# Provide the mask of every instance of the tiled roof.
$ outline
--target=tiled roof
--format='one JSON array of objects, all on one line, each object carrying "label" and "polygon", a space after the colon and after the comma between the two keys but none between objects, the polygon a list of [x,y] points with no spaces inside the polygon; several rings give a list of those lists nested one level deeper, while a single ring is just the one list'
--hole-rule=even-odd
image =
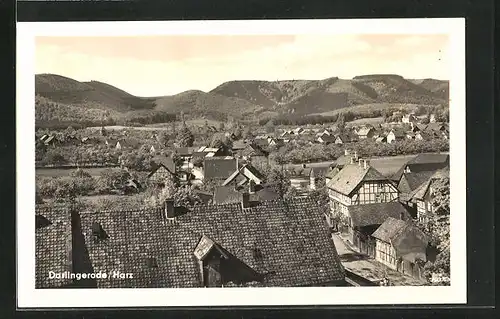
[{"label": "tiled roof", "polygon": [[221,186],[216,188],[214,192],[213,200],[215,204],[220,204],[235,203],[240,202],[241,198],[241,194],[239,191],[235,190],[234,186],[230,185],[228,186]]},{"label": "tiled roof", "polygon": [[236,151],[244,149],[246,146],[246,144],[242,141],[238,140],[233,142],[233,146],[232,147],[233,151]]},{"label": "tiled roof", "polygon": [[383,181],[387,180],[382,174],[369,165],[366,169],[362,166],[357,164],[347,164],[340,171],[328,184],[328,188],[332,189],[345,195],[350,195],[357,187],[362,181]]},{"label": "tiled roof", "polygon": [[409,198],[411,199],[415,199],[422,200],[425,196],[430,185],[431,185],[432,181],[436,179],[449,177],[449,170],[447,169],[443,169],[435,172],[427,180],[409,194]]},{"label": "tiled roof", "polygon": [[373,237],[386,242],[391,243],[395,250],[398,257],[401,257],[414,263],[416,259],[420,259],[425,262],[426,260],[426,250],[428,243],[428,238],[421,230],[407,222],[390,217],[372,234]]},{"label": "tiled roof", "polygon": [[405,179],[408,185],[409,189],[400,189],[401,192],[409,193],[417,188],[428,180],[435,172],[433,171],[422,171],[424,172],[412,173],[404,173],[402,177],[403,178]]},{"label": "tiled roof", "polygon": [[336,140],[335,136],[333,136],[326,134],[324,134],[319,137],[326,143],[332,143]]},{"label": "tiled roof", "polygon": [[406,219],[411,218],[410,214],[402,204],[398,202],[388,202],[386,203],[376,203],[372,204],[356,205],[348,206],[348,212],[351,217],[352,225],[355,227],[362,227],[382,224],[388,217],[400,218],[402,213]]},{"label": "tiled roof", "polygon": [[[261,173],[254,167],[251,164],[247,163],[249,164],[245,164],[238,169],[233,172],[222,184],[222,186],[225,186],[231,183],[239,176],[243,176],[246,180],[251,179],[251,176],[247,176],[246,170],[247,170],[257,178],[262,181],[265,179],[265,176]],[[253,181],[256,182],[258,181]]]},{"label": "tiled roof", "polygon": [[243,156],[268,156],[269,153],[265,150],[266,144],[262,146],[258,144],[252,143],[253,144],[248,144],[246,148],[241,151]]},{"label": "tiled roof", "polygon": [[424,154],[419,154],[412,159],[407,163],[408,165],[423,164],[429,164],[440,163],[444,164],[449,162],[449,154],[427,153],[422,153]]},{"label": "tiled roof", "polygon": [[231,159],[211,157],[213,158],[205,158],[204,163],[204,178],[209,179],[214,179],[212,178],[221,179],[225,179],[231,175],[237,168],[236,159],[230,158]]},{"label": "tiled roof", "polygon": [[425,130],[428,131],[438,131],[444,129],[446,129],[447,126],[442,123],[436,122],[434,123],[430,123],[426,126]]},{"label": "tiled roof", "polygon": [[[178,217],[175,222],[162,221],[161,209],[145,211],[82,213],[82,228],[85,235],[89,255],[95,271],[107,271],[111,269],[125,273],[133,273],[133,278],[125,279],[97,279],[98,288],[145,287],[200,287],[202,282],[199,263],[194,253],[201,238],[205,236],[250,268],[261,275],[264,280],[256,285],[265,286],[315,286],[328,283],[338,283],[344,280],[344,271],[320,210],[313,200],[296,199],[287,202],[275,201],[266,202],[244,210],[240,204],[206,205],[194,207],[193,211]],[[109,236],[107,240],[95,241],[90,235],[93,222],[98,222]],[[154,259],[156,267],[151,267],[150,259]]]},{"label": "tiled roof", "polygon": [[363,127],[362,128],[361,127],[357,133],[359,136],[365,136],[369,134],[373,129],[372,127]]},{"label": "tiled roof", "polygon": [[35,241],[36,246],[35,251],[35,269],[36,275],[35,288],[53,288],[66,286],[71,284],[72,280],[63,278],[59,279],[49,279],[49,270],[57,273],[72,272],[71,246],[72,244],[71,235],[71,221],[70,212],[66,209],[55,209],[47,208],[45,209],[37,209],[35,216],[36,220]]},{"label": "tiled roof", "polygon": [[172,173],[175,173],[176,171],[175,163],[171,157],[161,156],[157,156],[153,158],[154,163],[158,165],[158,169],[160,166],[164,166],[167,169]]},{"label": "tiled roof", "polygon": [[195,147],[182,147],[180,148],[175,148],[174,151],[181,156],[189,156],[193,155],[193,152],[198,149]]}]

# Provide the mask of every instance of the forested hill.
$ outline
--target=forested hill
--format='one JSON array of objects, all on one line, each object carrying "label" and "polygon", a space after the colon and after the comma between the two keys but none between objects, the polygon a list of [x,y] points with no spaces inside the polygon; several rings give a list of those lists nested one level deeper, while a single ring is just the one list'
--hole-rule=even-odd
[{"label": "forested hill", "polygon": [[38,74],[36,78],[35,86],[37,97],[37,121],[46,121],[73,120],[79,122],[85,121],[126,120],[145,118],[150,120],[138,120],[144,122],[182,112],[189,118],[202,118],[225,120],[228,116],[237,119],[249,118],[258,119],[287,114],[303,115],[318,114],[361,105],[378,103],[424,105],[446,105],[448,101],[448,81],[429,79],[405,79],[398,75],[385,74],[356,76],[352,79],[342,79],[335,77],[319,80],[262,81],[250,80],[225,82],[208,92],[192,90],[173,95],[147,98],[134,96],[109,84],[96,81],[80,82],[70,78],[52,74]]}]

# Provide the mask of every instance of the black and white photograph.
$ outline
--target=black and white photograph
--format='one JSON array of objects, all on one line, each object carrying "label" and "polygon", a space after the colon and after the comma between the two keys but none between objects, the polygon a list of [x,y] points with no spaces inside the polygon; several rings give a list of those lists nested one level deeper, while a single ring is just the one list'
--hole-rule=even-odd
[{"label": "black and white photograph", "polygon": [[446,303],[465,302],[465,56],[463,19],[233,21],[65,23],[20,23],[18,53],[19,102],[28,113],[20,119],[18,187],[30,192],[18,200],[19,236],[19,288],[27,292],[26,303],[61,305],[70,301],[80,306],[131,305],[226,305],[283,304]]}]

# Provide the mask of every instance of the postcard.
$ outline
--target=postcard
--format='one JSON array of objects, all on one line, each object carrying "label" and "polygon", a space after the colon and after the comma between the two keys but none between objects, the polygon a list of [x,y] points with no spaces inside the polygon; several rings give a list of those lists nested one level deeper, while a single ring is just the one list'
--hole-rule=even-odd
[{"label": "postcard", "polygon": [[104,22],[18,23],[17,58],[17,268],[18,306],[22,308],[189,306],[443,304],[466,304],[465,117],[465,19],[396,19]]}]

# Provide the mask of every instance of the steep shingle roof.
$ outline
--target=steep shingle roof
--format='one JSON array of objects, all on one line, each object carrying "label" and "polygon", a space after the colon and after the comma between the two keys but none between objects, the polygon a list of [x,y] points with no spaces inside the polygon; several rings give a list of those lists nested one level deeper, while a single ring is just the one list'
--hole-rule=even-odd
[{"label": "steep shingle roof", "polygon": [[395,250],[397,256],[413,262],[419,259],[425,262],[426,260],[426,250],[428,243],[428,238],[421,230],[407,222],[390,217],[372,234],[373,237],[386,242],[391,243]]},{"label": "steep shingle roof", "polygon": [[231,175],[237,168],[237,163],[235,158],[218,158],[214,157],[212,158],[205,158],[204,163],[204,178],[209,179],[225,179]]},{"label": "steep shingle roof", "polygon": [[213,200],[215,204],[237,203],[241,201],[241,194],[239,191],[235,190],[234,186],[230,185],[228,186],[221,186],[216,188],[214,192]]},{"label": "steep shingle roof", "polygon": [[360,136],[365,136],[369,134],[371,130],[372,131],[373,131],[373,127],[362,127],[362,129],[361,127],[357,133]]},{"label": "steep shingle roof", "polygon": [[402,204],[398,202],[388,202],[386,203],[379,203],[360,205],[354,205],[348,207],[348,212],[351,217],[352,225],[355,227],[362,227],[382,224],[388,217],[400,218],[402,213],[404,217],[406,219],[411,218],[410,214]]},{"label": "steep shingle roof", "polygon": [[71,284],[72,280],[65,278],[59,278],[49,279],[49,270],[57,273],[72,272],[71,247],[72,243],[70,211],[63,209],[37,209],[35,216],[36,220],[35,241],[35,269],[36,275],[35,288],[50,288],[63,287]]},{"label": "steep shingle roof", "polygon": [[[244,210],[240,204],[209,205],[197,206],[191,211],[177,218],[176,222],[165,222],[161,216],[161,209],[145,211],[82,213],[82,225],[91,261],[96,272],[112,269],[126,273],[134,273],[133,278],[125,279],[97,279],[97,286],[104,288],[133,287],[200,287],[202,283],[199,262],[194,253],[197,246],[203,236],[207,237],[225,251],[262,276],[262,281],[257,283],[242,283],[243,285],[274,286],[310,286],[332,283],[338,284],[344,280],[344,271],[320,210],[312,200],[297,199],[288,201],[270,201]],[[97,242],[88,237],[92,222],[99,222],[110,238]],[[149,267],[147,260],[155,258],[157,267]]]},{"label": "steep shingle roof", "polygon": [[424,172],[412,173],[404,173],[402,177],[403,180],[403,177],[406,181],[408,185],[408,189],[405,187],[404,189],[400,189],[401,192],[409,193],[411,192],[427,181],[435,172],[433,171],[422,171]]},{"label": "steep shingle roof", "polygon": [[401,167],[391,178],[391,180],[398,181],[400,180],[406,168],[409,167],[410,171],[414,173],[429,171],[436,171],[445,168],[449,166],[449,154],[431,153],[423,153],[417,155],[401,166]]},{"label": "steep shingle roof", "polygon": [[412,199],[422,200],[425,196],[430,185],[431,185],[432,181],[436,179],[449,177],[449,170],[447,169],[443,169],[435,172],[427,180],[409,194],[409,198]]},{"label": "steep shingle roof", "polygon": [[333,179],[327,184],[328,188],[332,189],[345,195],[350,195],[357,187],[362,181],[384,181],[388,179],[382,175],[382,174],[369,165],[366,169],[362,166],[357,164],[346,164],[339,173],[335,175]]}]

